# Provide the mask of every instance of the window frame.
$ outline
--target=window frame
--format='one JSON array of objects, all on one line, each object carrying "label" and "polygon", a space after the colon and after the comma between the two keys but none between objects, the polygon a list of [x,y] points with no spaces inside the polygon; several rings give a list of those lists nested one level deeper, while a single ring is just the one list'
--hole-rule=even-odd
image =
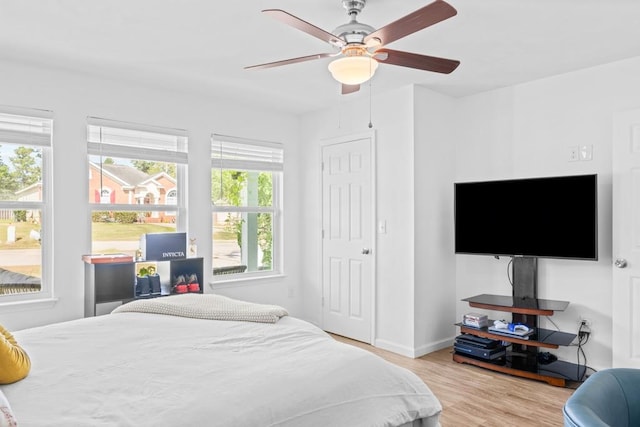
[{"label": "window frame", "polygon": [[[209,273],[213,284],[218,284],[279,276],[284,274],[284,268],[283,255],[284,251],[283,214],[284,151],[282,143],[271,142],[224,135],[213,133],[211,137],[211,179],[213,179],[213,173],[222,170],[227,170],[251,172],[270,172],[272,179],[272,203],[271,207],[251,206],[218,206],[211,200],[210,230],[212,238],[211,269]],[[214,275],[213,255],[215,248],[215,241],[213,237],[213,216],[218,213],[268,213],[272,215],[272,257],[270,270]],[[265,157],[261,160],[254,158],[249,154],[243,158],[240,154],[237,159],[225,158],[225,152],[221,145],[226,143],[236,146],[245,146],[278,153],[271,160]]]},{"label": "window frame", "polygon": [[[157,202],[153,204],[123,203],[97,203],[89,198],[88,203],[90,219],[94,212],[104,211],[125,212],[153,212],[162,213],[171,212],[176,228],[176,232],[186,232],[188,222],[187,213],[188,147],[188,136],[186,130],[162,127],[93,117],[87,117],[87,162],[89,169],[89,179],[91,179],[91,156],[109,157],[121,159],[151,161],[170,163],[174,163],[176,167],[176,185],[170,189],[177,191],[176,204],[168,204]],[[92,128],[97,131],[97,128],[125,130],[143,133],[151,133],[176,138],[176,148],[164,147],[157,149],[135,144],[101,142],[92,140]],[[90,243],[93,247],[93,238]]]},{"label": "window frame", "polygon": [[29,135],[17,135],[13,141],[6,141],[0,138],[0,145],[11,144],[27,147],[35,147],[41,149],[41,180],[42,196],[40,201],[4,201],[0,200],[0,209],[15,210],[40,210],[40,266],[41,270],[40,291],[0,295],[0,306],[32,301],[54,299],[53,270],[53,219],[53,129],[54,123],[52,111],[47,110],[18,107],[0,106],[0,114],[18,116],[24,118],[44,121],[48,122],[48,139],[44,134],[33,136],[32,143],[28,143]]}]

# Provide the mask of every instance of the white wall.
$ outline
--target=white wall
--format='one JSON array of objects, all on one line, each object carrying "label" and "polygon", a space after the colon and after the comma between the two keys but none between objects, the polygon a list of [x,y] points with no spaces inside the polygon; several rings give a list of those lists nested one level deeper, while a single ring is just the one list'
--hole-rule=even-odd
[{"label": "white wall", "polygon": [[407,87],[398,91],[380,96],[376,96],[375,124],[377,135],[377,171],[376,178],[377,192],[376,201],[377,219],[386,221],[386,234],[377,234],[376,319],[376,345],[402,354],[412,355],[414,350],[414,310],[413,306],[415,277],[414,222],[415,207],[414,192],[414,166],[412,161],[414,137],[413,128],[413,87]]},{"label": "white wall", "polygon": [[415,356],[419,356],[452,344],[457,331],[455,325],[456,303],[455,258],[453,244],[453,187],[455,179],[455,148],[456,144],[455,131],[458,127],[455,115],[455,100],[425,88],[415,87],[414,113],[415,125],[414,155],[413,162],[414,166],[415,232],[414,240],[415,250],[415,278],[414,311],[415,335],[414,340]]},{"label": "white wall", "polygon": [[[375,345],[409,356],[416,356],[449,344],[454,335],[455,289],[452,245],[447,239],[452,229],[452,202],[447,190],[452,189],[454,169],[454,140],[450,137],[453,100],[423,88],[406,87],[396,91],[380,94],[374,93],[372,105],[372,121],[376,136],[376,220],[386,222],[386,233],[376,235],[376,276]],[[304,223],[309,225],[303,231],[306,252],[303,267],[305,313],[310,321],[321,324],[321,192],[320,147],[323,139],[368,131],[369,101],[351,102],[346,98],[337,108],[307,114],[302,118],[301,131],[305,147],[302,151]]]},{"label": "white wall", "polygon": [[[376,296],[376,345],[394,349],[399,352],[411,351],[413,344],[413,322],[412,318],[413,294],[413,173],[411,164],[413,137],[412,89],[408,87],[392,93],[375,95],[372,107],[372,117],[373,129],[376,133],[376,218],[386,220],[387,234],[376,236],[377,291]],[[369,105],[367,101],[351,102],[346,95],[343,102],[335,108],[308,114],[302,117],[301,126],[304,147],[301,160],[304,172],[303,222],[308,225],[303,231],[306,253],[303,263],[303,278],[305,289],[304,302],[307,319],[320,325],[322,315],[320,303],[322,294],[321,271],[321,188],[321,145],[323,139],[369,131]],[[370,88],[363,86],[363,91]]]},{"label": "white wall", "polygon": [[[514,88],[507,88],[460,99],[456,104],[456,114],[459,121],[456,133],[456,181],[473,181],[508,178],[514,176],[513,167],[513,115],[513,96]],[[510,295],[511,289],[506,277],[507,259],[496,261],[489,257],[462,255],[456,255],[456,296],[458,321],[464,313],[471,311],[467,303],[459,301],[463,298],[482,293]],[[501,318],[505,313],[496,313],[491,318]]]},{"label": "white wall", "polygon": [[189,130],[189,206],[188,210],[189,236],[197,238],[199,255],[205,257],[205,271],[211,271],[210,158],[210,133],[216,133],[285,143],[285,180],[284,184],[285,222],[285,277],[218,289],[219,293],[249,300],[283,305],[294,315],[300,315],[297,295],[301,294],[299,277],[300,269],[298,259],[299,201],[298,166],[294,160],[298,155],[298,119],[293,116],[233,104],[206,94],[180,93],[156,87],[146,87],[143,82],[119,81],[91,77],[62,70],[45,69],[4,62],[0,64],[0,104],[52,110],[54,115],[53,145],[54,149],[54,292],[59,301],[51,308],[32,309],[0,307],[0,322],[12,330],[83,317],[83,265],[80,255],[90,252],[90,220],[87,204],[88,191],[86,147],[86,116],[92,116]]},{"label": "white wall", "polygon": [[[539,259],[538,284],[538,297],[570,301],[569,309],[555,314],[552,319],[562,330],[576,333],[580,316],[593,320],[592,336],[585,349],[589,365],[597,369],[611,367],[611,343],[612,287],[611,256],[612,224],[611,202],[612,116],[614,112],[640,107],[640,57],[460,99],[457,106],[457,118],[460,124],[457,145],[456,179],[460,181],[521,177],[597,173],[599,178],[599,262]],[[490,257],[458,255],[456,266],[457,299],[481,293],[511,294],[506,275],[507,259],[495,260]],[[593,161],[568,162],[568,146],[593,145]],[[576,362],[576,348],[571,347],[551,350],[563,360]],[[465,303],[457,302],[458,319],[470,309]],[[544,317],[540,326],[555,329]]]}]

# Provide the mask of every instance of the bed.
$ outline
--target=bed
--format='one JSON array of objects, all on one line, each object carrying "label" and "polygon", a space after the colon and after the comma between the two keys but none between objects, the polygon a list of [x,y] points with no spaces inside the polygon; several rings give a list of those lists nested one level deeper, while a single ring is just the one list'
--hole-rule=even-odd
[{"label": "bed", "polygon": [[[262,321],[214,320],[131,310],[14,332],[15,339],[28,352],[32,362],[31,372],[24,380],[1,387],[12,408],[20,427],[41,426],[300,426],[439,426],[440,403],[422,380],[409,371],[387,362],[369,352],[337,341],[310,323],[285,315],[272,324]],[[169,302],[176,296],[157,299]]]}]

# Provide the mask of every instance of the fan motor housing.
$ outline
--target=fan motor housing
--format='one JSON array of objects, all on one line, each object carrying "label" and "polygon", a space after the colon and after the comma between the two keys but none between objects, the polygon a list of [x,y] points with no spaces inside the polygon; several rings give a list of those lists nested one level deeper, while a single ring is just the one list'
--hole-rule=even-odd
[{"label": "fan motor housing", "polygon": [[361,23],[356,20],[357,16],[363,9],[366,3],[366,0],[342,0],[343,6],[347,11],[351,18],[350,22],[337,27],[332,33],[341,38],[348,44],[362,44],[366,36],[374,32],[374,28],[366,24]]},{"label": "fan motor housing", "polygon": [[375,29],[369,25],[353,21],[339,26],[331,33],[343,39],[348,43],[362,43],[364,38],[375,31]]},{"label": "fan motor housing", "polygon": [[364,7],[366,3],[366,0],[343,0],[342,3],[343,3],[343,7],[347,10],[348,15],[356,14],[356,15],[360,13]]}]

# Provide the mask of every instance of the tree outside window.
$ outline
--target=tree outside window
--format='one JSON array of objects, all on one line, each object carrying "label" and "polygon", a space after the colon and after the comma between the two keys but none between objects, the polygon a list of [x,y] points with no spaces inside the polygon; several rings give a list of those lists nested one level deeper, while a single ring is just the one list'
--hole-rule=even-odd
[{"label": "tree outside window", "polygon": [[[18,300],[51,296],[51,289],[47,283],[50,278],[49,259],[44,258],[45,248],[51,248],[51,231],[49,210],[50,206],[50,197],[48,193],[50,179],[52,119],[39,116],[30,116],[19,114],[0,112],[0,295],[9,300]],[[42,114],[47,116],[51,113],[34,109],[34,114]]]},{"label": "tree outside window", "polygon": [[232,142],[226,141],[214,141],[212,151],[212,165],[211,186],[213,237],[213,257],[212,261],[214,278],[221,275],[247,273],[271,274],[278,273],[281,267],[278,263],[280,210],[279,190],[282,172],[282,150],[279,145],[260,145],[237,140]]}]

